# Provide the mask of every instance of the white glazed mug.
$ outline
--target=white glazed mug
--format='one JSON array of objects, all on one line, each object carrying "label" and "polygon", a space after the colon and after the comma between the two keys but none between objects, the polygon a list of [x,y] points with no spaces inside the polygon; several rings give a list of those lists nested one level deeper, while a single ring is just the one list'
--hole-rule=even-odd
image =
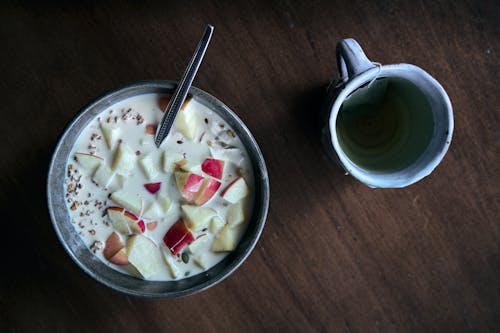
[{"label": "white glazed mug", "polygon": [[[453,130],[453,116],[451,103],[448,96],[442,86],[429,74],[417,66],[406,64],[381,65],[368,60],[360,46],[354,39],[344,39],[337,44],[337,61],[340,74],[340,78],[336,83],[331,85],[322,115],[322,141],[327,154],[341,166],[346,172],[370,187],[377,188],[400,188],[415,183],[431,173],[443,158],[450,144]],[[412,104],[407,106],[410,111],[403,127],[400,131],[405,139],[400,141],[395,149],[399,151],[384,160],[384,154],[365,155],[362,164],[346,151],[347,147],[339,133],[340,129],[346,130],[338,127],[340,111],[345,103],[350,103],[361,95],[370,97],[371,90],[384,81],[388,81],[397,86],[398,82],[404,82],[415,89]],[[428,121],[427,126],[421,126],[417,124],[420,111],[416,104],[425,103]],[[403,154],[405,163],[398,165],[392,165],[403,158],[395,158]],[[421,145],[421,150],[410,150],[410,145]],[[385,166],[378,168],[376,163]],[[391,118],[383,121],[393,121]]]}]

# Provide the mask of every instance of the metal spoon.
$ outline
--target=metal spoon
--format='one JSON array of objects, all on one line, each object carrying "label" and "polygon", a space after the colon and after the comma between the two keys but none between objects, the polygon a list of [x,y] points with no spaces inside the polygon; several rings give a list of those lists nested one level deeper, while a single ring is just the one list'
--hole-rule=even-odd
[{"label": "metal spoon", "polygon": [[155,134],[155,145],[159,148],[161,144],[168,135],[175,120],[176,116],[187,96],[190,87],[201,63],[211,38],[214,28],[212,25],[207,25],[205,32],[198,44],[195,52],[189,64],[171,98]]}]

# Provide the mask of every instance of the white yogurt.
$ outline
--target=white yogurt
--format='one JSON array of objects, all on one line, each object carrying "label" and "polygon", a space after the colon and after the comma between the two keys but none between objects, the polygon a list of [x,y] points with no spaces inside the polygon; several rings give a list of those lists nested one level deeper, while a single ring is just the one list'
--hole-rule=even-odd
[{"label": "white yogurt", "polygon": [[[142,199],[143,211],[156,201],[159,192],[166,195],[172,200],[172,207],[160,218],[155,220],[158,226],[153,230],[146,229],[143,235],[152,240],[157,247],[158,253],[165,251],[180,274],[173,278],[163,256],[157,272],[146,279],[161,281],[179,279],[197,274],[212,267],[224,258],[229,252],[212,252],[211,247],[216,233],[209,230],[192,231],[193,235],[199,238],[191,244],[194,250],[189,253],[189,263],[183,263],[181,255],[173,256],[163,243],[163,237],[170,227],[183,216],[180,206],[186,203],[179,191],[172,171],[163,172],[162,157],[165,150],[170,154],[181,154],[188,162],[194,173],[209,177],[201,171],[200,165],[206,157],[212,157],[226,161],[220,187],[212,198],[202,206],[212,208],[225,222],[228,210],[232,204],[223,199],[220,194],[237,176],[242,174],[250,190],[249,195],[242,199],[245,215],[245,222],[235,227],[238,242],[246,228],[253,204],[254,179],[249,157],[240,139],[234,136],[234,132],[224,120],[205,106],[193,99],[189,103],[189,107],[195,109],[197,129],[193,140],[189,140],[179,131],[174,128],[159,149],[154,145],[154,135],[146,133],[147,125],[157,125],[163,114],[157,104],[162,95],[146,94],[127,99],[106,109],[83,130],[73,148],[67,166],[67,176],[65,183],[67,204],[72,223],[86,245],[106,264],[122,273],[138,276],[132,265],[118,266],[104,259],[103,250],[106,240],[115,230],[106,213],[106,209],[111,206],[119,206],[107,197],[117,190],[136,194]],[[92,181],[93,172],[85,169],[74,159],[75,153],[86,153],[102,158],[102,163],[111,168],[117,147],[121,142],[125,143],[136,153],[137,159],[150,156],[160,173],[155,179],[148,179],[137,162],[128,176],[115,174],[106,188]],[[102,125],[118,129],[116,141],[110,149],[106,143],[101,127]],[[151,194],[144,187],[144,183],[161,182],[161,190],[156,194]],[[207,267],[202,268],[194,261],[202,255]],[[139,216],[146,224],[154,220]],[[120,234],[121,239],[124,244],[128,237]],[[188,251],[187,246],[182,252]]]}]

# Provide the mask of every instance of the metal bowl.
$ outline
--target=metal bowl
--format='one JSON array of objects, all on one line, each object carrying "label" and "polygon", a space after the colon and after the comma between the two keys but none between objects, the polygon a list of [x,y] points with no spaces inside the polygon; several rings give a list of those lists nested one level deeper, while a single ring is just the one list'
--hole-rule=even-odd
[{"label": "metal bowl", "polygon": [[48,206],[52,222],[58,237],[66,251],[79,267],[96,280],[113,289],[129,295],[148,298],[173,298],[193,294],[204,290],[218,283],[235,271],[249,255],[258,241],[266,220],[268,210],[270,193],[268,175],[263,156],[255,140],[240,118],[219,100],[200,89],[192,87],[189,92],[197,101],[211,109],[224,119],[235,131],[245,146],[250,157],[254,173],[255,185],[255,196],[254,205],[247,229],[236,249],[225,257],[221,262],[205,272],[175,281],[145,281],[123,274],[104,264],[86,246],[70,222],[70,215],[65,202],[63,186],[67,162],[72,148],[82,130],[100,113],[112,105],[127,98],[143,94],[151,93],[172,94],[177,84],[175,81],[144,81],[125,86],[106,94],[84,108],[72,121],[62,135],[54,152],[48,174],[47,191]]}]

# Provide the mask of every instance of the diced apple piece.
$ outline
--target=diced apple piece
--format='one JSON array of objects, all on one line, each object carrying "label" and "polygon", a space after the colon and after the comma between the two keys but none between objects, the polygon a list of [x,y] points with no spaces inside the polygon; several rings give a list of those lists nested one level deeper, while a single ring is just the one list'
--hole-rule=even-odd
[{"label": "diced apple piece", "polygon": [[126,253],[128,257],[128,261],[135,267],[142,277],[146,279],[157,273],[160,265],[159,250],[157,246],[148,238],[142,235],[133,235],[127,240],[126,247]]},{"label": "diced apple piece", "polygon": [[201,268],[204,270],[206,270],[209,266],[210,262],[209,264],[208,255],[205,253],[203,253],[198,256],[194,258],[194,262]]},{"label": "diced apple piece", "polygon": [[220,182],[214,179],[208,178],[207,177],[204,181],[202,186],[198,193],[198,194],[195,200],[195,204],[199,206],[203,205],[211,199],[219,188],[221,184]]},{"label": "diced apple piece", "polygon": [[191,231],[187,228],[182,219],[180,219],[168,230],[163,239],[164,242],[167,247],[172,253],[174,255],[178,254],[184,247],[192,243],[195,239]]},{"label": "diced apple piece", "polygon": [[179,153],[172,153],[165,151],[164,152],[162,158],[163,167],[163,171],[166,172],[171,172],[174,170],[175,164],[176,163],[184,159],[183,155]]},{"label": "diced apple piece", "polygon": [[222,252],[233,251],[236,247],[236,236],[235,232],[231,229],[229,224],[226,224],[218,233],[215,237],[211,249],[214,252]]},{"label": "diced apple piece", "polygon": [[186,101],[181,108],[178,113],[175,119],[174,128],[183,134],[188,140],[193,140],[196,134],[197,128],[198,126],[196,116],[196,110],[192,107],[190,102],[186,98]]},{"label": "diced apple piece", "polygon": [[241,201],[237,203],[230,206],[227,212],[226,221],[227,219],[228,224],[232,227],[236,226],[244,222],[245,218],[243,209]]},{"label": "diced apple piece", "polygon": [[160,192],[157,197],[157,201],[163,211],[163,213],[167,213],[171,207],[172,201],[167,195],[166,193],[162,193]]},{"label": "diced apple piece", "polygon": [[148,222],[146,225],[147,230],[152,231],[157,228],[158,222],[156,221],[151,221],[153,222]]},{"label": "diced apple piece", "polygon": [[199,207],[191,205],[182,205],[181,209],[184,215],[188,228],[195,231],[200,230],[207,227],[212,217],[216,216],[217,214],[213,209],[209,208]]},{"label": "diced apple piece", "polygon": [[215,216],[211,219],[210,223],[210,227],[209,228],[210,232],[215,233],[222,228],[225,224],[223,219],[219,216]]},{"label": "diced apple piece", "polygon": [[196,197],[199,191],[202,186],[204,178],[201,176],[193,173],[181,172],[175,172],[174,174],[179,191],[184,198],[189,201],[193,201]]},{"label": "diced apple piece", "polygon": [[109,261],[117,265],[121,266],[130,264],[128,257],[125,251],[125,249],[120,249],[115,255],[109,259]]},{"label": "diced apple piece", "polygon": [[145,230],[145,226],[144,221],[140,220],[137,216],[121,207],[116,207],[114,206],[107,209],[107,213],[116,230],[125,235],[129,234],[130,232],[135,233],[143,233]]},{"label": "diced apple piece", "polygon": [[151,180],[157,178],[160,173],[160,172],[156,166],[151,156],[149,155],[140,159],[139,160],[139,164],[142,170],[148,179]]},{"label": "diced apple piece", "polygon": [[125,210],[123,208],[119,207],[109,207],[107,210],[107,214],[112,223],[113,227],[119,232],[124,235],[126,235],[130,234],[130,230],[129,225],[127,218],[123,214]]},{"label": "diced apple piece", "polygon": [[237,202],[248,195],[248,187],[243,177],[238,177],[223,190],[221,194],[222,198],[231,203],[235,203]]},{"label": "diced apple piece", "polygon": [[145,211],[143,215],[144,218],[149,219],[159,219],[163,217],[164,215],[162,208],[160,207],[158,203],[154,202],[150,204],[150,205]]},{"label": "diced apple piece", "polygon": [[91,174],[93,174],[97,167],[103,162],[102,158],[97,156],[84,153],[75,153],[74,157],[76,161],[80,165]]},{"label": "diced apple piece", "polygon": [[136,156],[130,147],[122,142],[119,145],[115,154],[114,159],[112,165],[112,169],[116,172],[123,175],[128,175],[134,167],[136,160]]},{"label": "diced apple piece", "polygon": [[222,178],[225,162],[222,160],[210,158],[206,158],[203,163],[201,167],[203,172],[215,178],[220,179]]},{"label": "diced apple piece", "polygon": [[118,187],[118,189],[122,189],[124,186],[126,182],[127,178],[122,175],[115,174],[116,179],[116,183]]},{"label": "diced apple piece", "polygon": [[240,149],[236,148],[224,148],[215,146],[209,148],[212,157],[214,158],[232,162],[233,163],[238,166],[241,166],[243,161],[244,161],[245,157],[243,153]]},{"label": "diced apple piece", "polygon": [[208,242],[208,237],[204,236],[201,237],[197,238],[194,242],[189,245],[188,250],[190,254],[194,254],[198,252],[203,249],[204,246],[205,248]]},{"label": "diced apple piece", "polygon": [[122,206],[128,210],[131,211],[136,214],[139,215],[141,214],[142,206],[142,201],[138,196],[138,195],[123,191],[119,191],[117,192],[113,192],[110,197],[111,200]]},{"label": "diced apple piece", "polygon": [[92,180],[100,186],[106,188],[111,182],[112,181],[115,174],[108,166],[103,163],[99,165],[92,178]]},{"label": "diced apple piece", "polygon": [[154,194],[160,190],[161,186],[161,182],[157,182],[155,183],[150,183],[144,184],[144,186],[149,193]]},{"label": "diced apple piece", "polygon": [[103,254],[104,258],[108,260],[112,257],[120,250],[124,247],[124,245],[121,240],[119,235],[115,232],[113,232],[106,240],[105,245],[105,249],[104,247]]},{"label": "diced apple piece", "polygon": [[165,262],[169,270],[171,277],[175,279],[176,278],[180,275],[180,272],[176,264],[175,258],[174,258],[170,252],[163,249],[161,251]]},{"label": "diced apple piece", "polygon": [[109,126],[108,124],[102,123],[101,122],[100,126],[106,143],[109,149],[112,149],[114,145],[118,138],[119,133],[119,129],[114,127]]}]

